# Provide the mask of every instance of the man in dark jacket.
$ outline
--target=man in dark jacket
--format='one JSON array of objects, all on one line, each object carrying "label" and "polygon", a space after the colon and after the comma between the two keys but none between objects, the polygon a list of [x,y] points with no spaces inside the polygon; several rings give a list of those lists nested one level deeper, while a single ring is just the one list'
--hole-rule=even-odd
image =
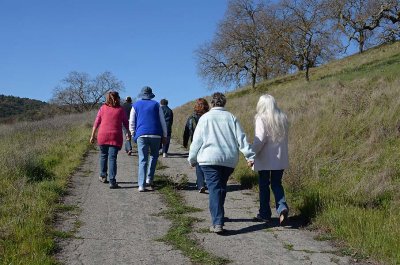
[{"label": "man in dark jacket", "polygon": [[[125,101],[125,102],[122,106],[128,118],[130,116],[130,112],[132,107],[132,101],[131,97],[128,96]],[[128,155],[133,155],[132,148],[131,140],[126,139],[125,142],[125,150]],[[124,134],[125,136],[127,132],[126,133],[124,126],[123,128]]]},{"label": "man in dark jacket", "polygon": [[166,143],[162,145],[162,149],[163,157],[167,157],[169,148],[172,130],[173,118],[173,112],[168,106],[168,100],[166,99],[162,99],[160,102],[161,108],[164,114],[166,124],[167,128],[167,136]]}]

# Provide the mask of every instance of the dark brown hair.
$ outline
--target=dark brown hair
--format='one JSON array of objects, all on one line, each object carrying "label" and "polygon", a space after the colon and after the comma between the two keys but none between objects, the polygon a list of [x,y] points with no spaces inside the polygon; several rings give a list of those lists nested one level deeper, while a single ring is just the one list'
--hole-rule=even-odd
[{"label": "dark brown hair", "polygon": [[167,106],[168,104],[168,100],[166,99],[161,99],[160,104],[163,105]]},{"label": "dark brown hair", "polygon": [[111,91],[107,93],[106,100],[105,104],[108,106],[113,107],[119,107],[120,105],[120,98],[119,93],[114,91]]},{"label": "dark brown hair", "polygon": [[212,95],[211,105],[214,107],[224,107],[226,103],[226,98],[224,94],[219,92],[217,92]]},{"label": "dark brown hair", "polygon": [[202,115],[208,111],[209,109],[209,105],[206,99],[202,98],[198,98],[195,103],[194,108],[194,112],[198,115]]}]

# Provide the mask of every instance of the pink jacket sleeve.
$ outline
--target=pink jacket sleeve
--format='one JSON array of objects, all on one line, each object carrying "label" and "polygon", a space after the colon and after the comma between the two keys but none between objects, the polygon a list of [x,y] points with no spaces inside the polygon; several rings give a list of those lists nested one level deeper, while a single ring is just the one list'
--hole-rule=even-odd
[{"label": "pink jacket sleeve", "polygon": [[98,112],[93,126],[94,128],[98,128],[100,124],[102,119],[101,118],[102,112],[102,108],[100,108]]}]

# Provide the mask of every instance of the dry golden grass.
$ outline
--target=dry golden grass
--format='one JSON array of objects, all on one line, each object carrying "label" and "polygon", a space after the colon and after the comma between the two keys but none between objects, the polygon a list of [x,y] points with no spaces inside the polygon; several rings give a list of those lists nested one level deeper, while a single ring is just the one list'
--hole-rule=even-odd
[{"label": "dry golden grass", "polygon": [[[253,137],[255,108],[260,94],[269,93],[275,97],[279,105],[288,115],[290,122],[290,168],[286,170],[284,179],[291,205],[300,213],[313,219],[314,223],[329,228],[333,235],[346,240],[352,246],[375,258],[394,264],[400,263],[400,242],[386,239],[390,237],[400,238],[399,211],[400,175],[400,135],[397,129],[400,119],[400,42],[372,49],[361,55],[354,55],[311,70],[311,81],[307,83],[300,74],[283,77],[258,84],[255,90],[245,88],[227,94],[227,109],[236,115],[252,141]],[[185,119],[191,113],[192,101],[174,110],[175,120],[173,136],[181,139]],[[233,175],[238,179],[248,183],[256,182],[248,179],[256,177],[241,160]],[[360,217],[363,221],[361,223],[353,222]],[[374,231],[370,233],[362,233],[364,229]],[[382,225],[382,219],[388,222]],[[347,213],[347,208],[353,212]],[[373,247],[379,244],[379,248]]]}]

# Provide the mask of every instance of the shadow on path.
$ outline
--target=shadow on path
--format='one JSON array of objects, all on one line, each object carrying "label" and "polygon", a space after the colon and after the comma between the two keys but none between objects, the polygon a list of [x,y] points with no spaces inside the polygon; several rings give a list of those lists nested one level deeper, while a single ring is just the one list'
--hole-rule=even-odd
[{"label": "shadow on path", "polygon": [[[265,229],[276,227],[280,227],[279,220],[278,218],[273,218],[268,222],[259,222],[257,221],[253,218],[231,218],[225,217],[225,223],[230,222],[253,222],[256,224],[236,230],[225,230],[224,236],[229,236],[248,233],[254,232]],[[282,226],[286,229],[298,229],[305,226],[305,220],[299,216],[291,216],[293,217],[289,217],[288,221]]]},{"label": "shadow on path", "polygon": [[168,158],[187,158],[189,153],[187,152],[183,153],[168,153]]}]

